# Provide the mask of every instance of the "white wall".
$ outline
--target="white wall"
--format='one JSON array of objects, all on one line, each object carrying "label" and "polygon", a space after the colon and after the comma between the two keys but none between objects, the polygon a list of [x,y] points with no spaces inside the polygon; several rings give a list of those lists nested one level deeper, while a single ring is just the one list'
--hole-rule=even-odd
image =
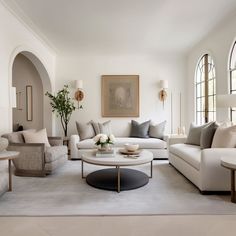
[{"label": "white wall", "polygon": [[[21,93],[20,102],[20,107],[14,108],[13,111],[13,126],[16,124],[23,125],[24,129],[34,128],[35,129],[43,129],[43,112],[44,114],[43,105],[43,97],[44,97],[42,81],[38,72],[32,62],[28,58],[21,54],[18,54],[15,59],[13,65],[13,74],[12,72],[13,82],[12,80],[13,87],[16,87],[16,92]],[[27,121],[26,112],[26,86],[28,85],[32,86],[32,90],[33,92],[32,96],[33,112],[33,121]]]},{"label": "white wall", "polygon": [[55,56],[53,51],[52,51],[41,41],[23,24],[11,13],[0,3],[0,29],[1,33],[0,42],[0,80],[1,84],[0,89],[0,109],[1,115],[0,130],[0,134],[11,131],[12,129],[12,110],[10,106],[10,87],[12,84],[12,67],[15,56],[22,51],[27,51],[31,52],[38,57],[45,67],[50,77],[52,86],[54,85]]},{"label": "white wall", "polygon": [[[85,54],[72,57],[58,57],[56,69],[56,90],[61,89],[65,83],[72,86],[71,95],[73,96],[75,89],[73,81],[78,79],[82,79],[84,83],[84,87],[85,97],[83,101],[84,110],[75,110],[69,125],[69,134],[76,133],[75,121],[83,122],[87,122],[92,119],[96,121],[101,121],[112,120],[113,133],[118,136],[124,134],[124,130],[127,130],[128,122],[132,119],[143,121],[150,119],[156,122],[167,120],[168,122],[166,131],[170,133],[170,95],[163,110],[162,104],[158,98],[158,94],[160,90],[158,86],[158,81],[162,79],[167,79],[169,83],[168,95],[171,91],[175,93],[174,100],[174,111],[179,105],[178,95],[180,91],[184,100],[186,91],[185,82],[186,76],[185,58],[177,55],[160,55],[156,56],[138,55],[97,55]],[[136,74],[140,75],[140,118],[101,118],[101,75],[117,75]],[[179,115],[175,111],[174,118],[174,131],[176,132],[179,121]],[[58,134],[62,134],[62,130],[59,119],[57,119],[57,129]],[[184,125],[184,117],[182,123]],[[184,110],[182,115],[184,116]]]},{"label": "white wall", "polygon": [[[220,25],[203,40],[193,48],[188,57],[188,90],[187,117],[187,124],[188,124],[195,119],[194,114],[195,107],[194,94],[194,80],[195,68],[199,59],[203,54],[208,53],[213,57],[216,67],[216,88],[217,94],[227,94],[229,91],[229,74],[228,67],[229,53],[236,36],[236,16],[234,16],[224,22]],[[217,120],[220,121],[228,120],[229,116],[228,109],[217,108]]]}]

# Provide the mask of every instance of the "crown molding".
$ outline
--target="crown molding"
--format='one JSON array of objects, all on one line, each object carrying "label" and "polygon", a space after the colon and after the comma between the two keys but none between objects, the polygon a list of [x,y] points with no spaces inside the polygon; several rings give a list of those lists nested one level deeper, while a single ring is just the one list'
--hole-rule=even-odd
[{"label": "crown molding", "polygon": [[5,8],[9,12],[28,30],[53,54],[55,55],[59,53],[60,52],[59,49],[54,46],[50,41],[38,28],[33,22],[23,11],[14,1],[10,0],[0,0],[0,2]]}]

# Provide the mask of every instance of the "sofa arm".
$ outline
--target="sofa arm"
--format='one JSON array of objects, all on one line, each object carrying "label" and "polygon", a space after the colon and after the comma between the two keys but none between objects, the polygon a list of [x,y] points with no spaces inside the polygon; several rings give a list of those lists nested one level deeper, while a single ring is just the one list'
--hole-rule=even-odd
[{"label": "sofa arm", "polygon": [[169,137],[168,135],[167,141],[167,145],[168,147],[173,144],[184,143],[186,142],[187,138],[185,135],[180,135],[182,136],[176,135],[170,135]]},{"label": "sofa arm", "polygon": [[57,137],[48,137],[49,142],[51,146],[62,146],[63,144],[63,138],[59,136]]},{"label": "sofa arm", "polygon": [[221,166],[221,158],[224,156],[231,156],[236,157],[236,149],[234,148],[209,148],[211,149],[206,149],[202,150],[201,154],[200,173],[201,178],[200,181],[201,190],[216,191],[229,191],[230,189],[230,171],[225,168]]},{"label": "sofa arm", "polygon": [[79,154],[78,151],[79,153],[77,146],[77,145],[80,141],[80,139],[79,135],[71,135],[69,144],[70,148],[70,155],[71,159],[78,159]]},{"label": "sofa arm", "polygon": [[37,171],[41,171],[44,170],[45,162],[44,155],[45,145],[40,143],[28,143],[30,144],[24,143],[12,143],[8,146],[7,150],[12,151],[16,151],[20,152],[18,158],[12,160],[17,170]]}]

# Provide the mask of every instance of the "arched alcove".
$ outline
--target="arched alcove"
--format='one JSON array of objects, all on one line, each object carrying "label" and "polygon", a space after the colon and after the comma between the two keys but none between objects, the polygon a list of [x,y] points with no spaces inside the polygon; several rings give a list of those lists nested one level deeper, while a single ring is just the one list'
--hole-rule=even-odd
[{"label": "arched alcove", "polygon": [[[53,120],[50,103],[49,99],[45,96],[44,95],[47,91],[52,92],[52,87],[50,77],[48,72],[46,68],[43,63],[35,53],[28,50],[24,49],[20,47],[13,52],[10,63],[9,74],[10,74],[9,89],[9,91],[11,86],[12,88],[12,82],[13,74],[12,72],[13,68],[13,64],[16,57],[20,54],[27,58],[34,66],[38,73],[42,83],[43,91],[43,96],[42,100],[43,106],[42,112],[43,111],[42,117],[43,121],[43,127],[47,129],[48,134],[50,135],[52,134],[52,130],[53,124],[52,125]],[[10,117],[12,117],[12,109],[11,112]],[[12,121],[11,126],[13,126],[13,118]]]}]

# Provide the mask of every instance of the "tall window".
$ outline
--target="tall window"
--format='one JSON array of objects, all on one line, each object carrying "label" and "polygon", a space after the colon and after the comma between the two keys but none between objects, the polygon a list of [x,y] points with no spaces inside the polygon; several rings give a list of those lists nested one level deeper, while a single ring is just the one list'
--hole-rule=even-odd
[{"label": "tall window", "polygon": [[195,79],[196,109],[196,120],[197,124],[203,124],[216,119],[216,87],[215,70],[215,66],[212,58],[209,54],[205,54],[200,60],[197,66],[196,71]]},{"label": "tall window", "polygon": [[[230,69],[230,93],[232,94],[236,94],[236,45],[236,41],[233,46],[232,50],[230,54],[229,71]],[[231,108],[231,121],[235,122],[236,120],[236,108]]]}]

